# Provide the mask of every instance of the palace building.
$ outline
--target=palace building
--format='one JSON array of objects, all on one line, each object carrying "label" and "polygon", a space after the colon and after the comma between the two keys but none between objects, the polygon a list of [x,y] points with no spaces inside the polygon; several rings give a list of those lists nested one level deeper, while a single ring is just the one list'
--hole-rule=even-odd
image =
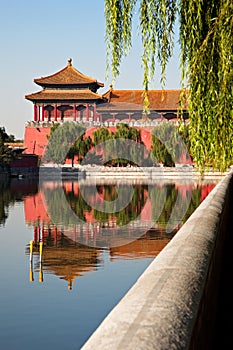
[{"label": "palace building", "polygon": [[[114,129],[118,123],[124,122],[141,129],[144,131],[144,138],[148,138],[151,128],[164,122],[172,122],[177,123],[177,115],[180,104],[181,90],[149,90],[150,114],[145,118],[143,104],[143,90],[115,90],[111,85],[108,91],[103,94],[98,93],[98,89],[104,87],[103,83],[99,82],[95,79],[83,74],[73,67],[71,59],[69,57],[67,66],[54,74],[44,77],[34,79],[34,82],[42,88],[40,91],[26,95],[25,98],[33,103],[33,120],[26,123],[24,141],[25,153],[35,154],[39,156],[43,155],[45,148],[47,144],[51,126],[55,123],[62,123],[66,121],[79,123],[83,123],[93,131],[101,126],[109,127]],[[187,119],[187,111],[183,110],[184,116]]]}]

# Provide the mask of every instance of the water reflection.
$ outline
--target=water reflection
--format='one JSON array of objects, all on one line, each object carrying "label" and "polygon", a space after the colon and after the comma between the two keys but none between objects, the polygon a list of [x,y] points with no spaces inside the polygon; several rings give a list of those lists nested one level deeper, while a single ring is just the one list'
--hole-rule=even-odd
[{"label": "water reflection", "polygon": [[102,264],[102,259],[101,250],[80,245],[67,238],[55,229],[57,228],[51,229],[44,230],[42,239],[39,241],[31,240],[29,247],[27,247],[26,252],[30,257],[30,280],[32,283],[36,277],[39,282],[43,282],[43,275],[44,271],[50,274],[57,276],[61,279],[67,281],[68,290],[72,290],[72,285],[76,277],[83,276],[85,273],[94,271],[99,266]]},{"label": "water reflection", "polygon": [[[72,284],[76,278],[99,268],[103,265],[103,251],[108,252],[111,261],[125,259],[153,258],[158,254],[217,183],[212,181],[187,181],[159,182],[148,185],[137,183],[114,183],[110,184],[81,182],[67,180],[62,182],[46,181],[38,185],[37,181],[15,180],[8,183],[2,184],[0,188],[0,224],[4,225],[7,219],[9,206],[18,201],[24,201],[25,220],[28,226],[33,227],[33,235],[25,250],[29,260],[29,278],[31,282],[36,281],[43,282],[45,273],[54,275],[67,281],[68,289],[72,289]],[[127,196],[128,203],[124,203]],[[124,201],[123,205],[117,206]],[[130,192],[130,196],[125,195]]]},{"label": "water reflection", "polygon": [[23,201],[24,196],[31,195],[32,195],[38,192],[38,181],[35,180],[31,181],[21,181],[13,179],[5,181],[0,181],[0,226],[5,224],[6,221],[8,217],[8,213],[9,207],[14,205],[15,203]]}]

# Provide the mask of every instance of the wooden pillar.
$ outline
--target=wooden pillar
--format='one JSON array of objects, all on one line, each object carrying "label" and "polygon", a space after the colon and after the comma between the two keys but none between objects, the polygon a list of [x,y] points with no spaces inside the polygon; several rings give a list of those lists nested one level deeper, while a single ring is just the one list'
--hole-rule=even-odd
[{"label": "wooden pillar", "polygon": [[44,103],[42,106],[42,122],[44,122],[45,111],[44,108]]},{"label": "wooden pillar", "polygon": [[53,231],[54,235],[54,246],[58,245],[57,244],[57,240],[58,232],[57,227],[54,227]]},{"label": "wooden pillar", "polygon": [[86,121],[90,120],[89,119],[89,107],[87,103],[86,105]]},{"label": "wooden pillar", "polygon": [[34,226],[34,243],[37,243],[39,241],[39,237],[38,232],[39,234],[38,229],[38,225]]},{"label": "wooden pillar", "polygon": [[94,112],[93,120],[96,121],[97,121],[97,116],[96,107],[96,103],[94,103],[93,108],[93,114]]},{"label": "wooden pillar", "polygon": [[34,105],[34,121],[37,121],[37,106],[35,102]]},{"label": "wooden pillar", "polygon": [[54,108],[54,121],[57,121],[57,106],[55,103]]},{"label": "wooden pillar", "polygon": [[37,121],[40,122],[40,105],[38,105],[38,110],[37,117]]},{"label": "wooden pillar", "polygon": [[73,120],[76,121],[76,105],[74,105],[73,108]]},{"label": "wooden pillar", "polygon": [[44,244],[45,238],[45,230],[43,225],[42,230],[42,241]]}]

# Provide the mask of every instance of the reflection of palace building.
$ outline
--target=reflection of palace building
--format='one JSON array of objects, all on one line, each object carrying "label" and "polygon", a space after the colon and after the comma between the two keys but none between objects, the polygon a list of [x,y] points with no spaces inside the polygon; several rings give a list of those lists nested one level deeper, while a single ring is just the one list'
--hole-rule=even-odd
[{"label": "reflection of palace building", "polygon": [[30,242],[30,281],[34,281],[36,279],[35,275],[37,271],[39,275],[38,281],[43,282],[43,275],[44,271],[57,276],[61,279],[67,281],[68,289],[72,290],[72,285],[76,278],[82,276],[87,273],[95,271],[101,260],[101,252],[99,249],[91,247],[84,247],[81,245],[77,244],[63,236],[61,232],[57,231],[57,234],[61,239],[56,241],[56,245],[49,245],[49,236],[51,235],[48,228],[43,231],[48,235],[41,241],[36,243],[36,241]]},{"label": "reflection of palace building", "polygon": [[[48,141],[47,136],[50,132],[50,128],[53,123],[61,123],[65,121],[71,121],[77,123],[82,122],[91,130],[90,133],[100,126],[106,126],[110,128],[114,131],[117,123],[124,122],[141,129],[143,142],[149,147],[151,142],[150,137],[150,132],[153,127],[167,121],[177,123],[177,112],[180,102],[180,90],[153,90],[149,91],[150,106],[150,113],[145,120],[143,109],[143,90],[114,90],[111,85],[108,91],[103,94],[96,92],[105,85],[99,82],[95,79],[84,75],[74,68],[70,58],[66,67],[54,74],[33,80],[36,84],[42,87],[40,91],[26,95],[25,98],[33,103],[34,107],[34,120],[26,124],[24,141],[26,149],[25,153],[36,154],[41,156]],[[183,110],[185,119],[187,116],[187,112]]]},{"label": "reflection of palace building", "polygon": [[[171,235],[167,234],[162,226],[158,223],[155,228],[147,231],[143,230],[143,236],[134,238],[134,234],[140,229],[141,221],[149,222],[152,219],[154,206],[146,191],[146,189],[142,187],[141,193],[144,197],[142,206],[138,205],[139,212],[144,210],[143,216],[139,220],[135,219],[125,232],[119,236],[117,230],[117,222],[113,215],[110,221],[107,216],[104,221],[99,221],[93,210],[94,205],[107,198],[104,195],[105,188],[101,186],[98,192],[93,192],[91,185],[85,186],[88,192],[90,201],[93,207],[82,212],[83,218],[82,222],[67,227],[55,224],[51,215],[48,198],[52,198],[52,193],[59,189],[66,194],[68,200],[69,195],[77,201],[81,197],[80,186],[79,182],[64,181],[61,188],[61,183],[51,182],[44,182],[39,192],[26,195],[24,199],[25,220],[27,224],[33,226],[34,234],[30,247],[31,271],[30,279],[34,281],[33,270],[39,270],[39,281],[43,280],[43,270],[58,276],[67,281],[69,290],[72,288],[72,284],[76,277],[81,276],[86,273],[94,271],[100,262],[102,249],[97,247],[110,247],[109,252],[111,260],[120,259],[140,258],[145,257],[151,258],[156,256],[164,247],[179,227],[176,227]],[[183,202],[188,198],[197,187],[196,183],[180,184],[176,183],[173,187]],[[200,195],[201,201],[211,191],[214,186],[213,184],[208,184],[200,186]],[[162,186],[157,184],[158,190]],[[33,265],[33,259],[37,261]],[[68,206],[73,204],[68,202]],[[108,234],[105,233],[107,229]]]}]

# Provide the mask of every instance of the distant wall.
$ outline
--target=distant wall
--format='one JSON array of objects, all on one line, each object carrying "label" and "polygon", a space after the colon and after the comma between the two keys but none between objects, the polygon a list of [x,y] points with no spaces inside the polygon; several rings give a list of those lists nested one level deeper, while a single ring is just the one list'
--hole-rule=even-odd
[{"label": "distant wall", "polygon": [[18,156],[18,158],[13,160],[10,164],[10,168],[37,168],[38,166],[38,156],[33,154],[22,154]]}]

